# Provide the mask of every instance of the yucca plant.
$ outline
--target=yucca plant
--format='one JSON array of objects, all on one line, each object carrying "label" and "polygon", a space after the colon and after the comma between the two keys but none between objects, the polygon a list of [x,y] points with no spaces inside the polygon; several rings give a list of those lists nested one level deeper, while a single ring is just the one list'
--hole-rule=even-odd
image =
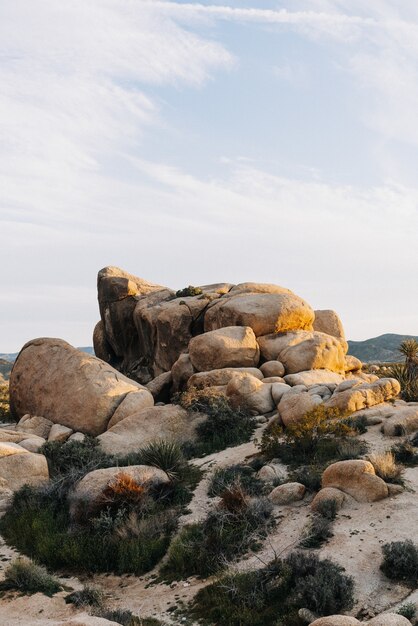
[{"label": "yucca plant", "polygon": [[144,464],[159,468],[165,472],[171,481],[179,480],[184,469],[185,465],[185,460],[182,452],[180,448],[176,443],[165,440],[157,440],[150,443],[144,448],[140,452],[141,459]]}]

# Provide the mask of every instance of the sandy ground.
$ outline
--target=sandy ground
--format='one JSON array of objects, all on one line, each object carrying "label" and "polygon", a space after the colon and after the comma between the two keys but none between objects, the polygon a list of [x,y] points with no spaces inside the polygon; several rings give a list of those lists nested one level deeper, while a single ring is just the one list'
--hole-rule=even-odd
[{"label": "sandy ground", "polygon": [[[405,470],[406,489],[401,494],[373,504],[351,504],[340,512],[333,527],[334,537],[318,552],[321,556],[331,558],[342,565],[355,581],[357,602],[351,614],[360,614],[366,618],[408,601],[418,602],[418,590],[412,593],[406,587],[392,583],[379,572],[382,544],[395,540],[414,539],[418,529],[418,467]],[[117,607],[127,609],[142,617],[153,616],[170,623],[187,623],[172,621],[169,609],[188,602],[202,586],[209,582],[192,578],[170,585],[153,583],[157,570],[142,577],[127,576],[99,575],[88,579],[89,583],[102,587],[108,597],[108,604],[113,608]],[[50,598],[37,594],[30,596],[20,596],[13,594],[0,598],[0,625],[54,624],[70,619],[81,612],[64,603],[65,591]],[[294,548],[311,514],[309,497],[295,505],[276,507],[277,527],[264,543],[260,552],[249,555],[234,566],[240,569],[259,567],[273,558],[274,554],[284,555]],[[215,501],[207,496],[207,488],[211,475],[216,468],[240,462],[256,453],[257,449],[252,442],[194,461],[206,472],[196,490],[187,515],[180,520],[181,524],[201,519]],[[362,438],[368,442],[371,451],[381,451],[390,447],[396,440],[381,436],[379,426],[372,426]],[[2,542],[0,546],[0,579],[3,570],[15,553]],[[74,578],[63,578],[63,583],[70,587],[77,588],[87,581]],[[254,435],[259,438],[262,427]]]}]

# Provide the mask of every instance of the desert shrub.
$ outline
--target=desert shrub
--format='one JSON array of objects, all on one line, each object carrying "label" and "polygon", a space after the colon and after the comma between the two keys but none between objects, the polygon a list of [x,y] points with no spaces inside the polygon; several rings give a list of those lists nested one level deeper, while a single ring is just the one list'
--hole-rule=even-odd
[{"label": "desert shrub", "polygon": [[50,474],[52,477],[65,475],[70,472],[77,473],[77,471],[80,478],[87,473],[99,468],[109,467],[115,464],[113,458],[108,456],[101,450],[98,440],[92,437],[86,437],[84,441],[50,442],[46,442],[39,451],[44,454],[47,460]]},{"label": "desert shrub", "polygon": [[189,286],[177,291],[176,292],[176,297],[185,297],[201,295],[203,292],[201,288],[190,285]]},{"label": "desert shrub", "polygon": [[367,453],[368,447],[366,442],[361,440],[354,437],[349,437],[344,439],[339,443],[336,454],[336,460],[348,460],[357,459]]},{"label": "desert shrub", "polygon": [[45,568],[24,557],[19,557],[12,562],[5,570],[5,586],[14,589],[30,594],[40,592],[50,596],[59,591],[61,587],[59,580],[49,574]]},{"label": "desert shrub", "polygon": [[276,423],[265,429],[259,447],[263,455],[268,459],[279,457],[286,463],[294,466],[303,463],[319,464],[340,458],[340,448],[343,443],[348,441],[354,432],[348,424],[339,410],[327,408],[320,404],[319,406],[308,412],[301,421],[289,425],[284,429]]},{"label": "desert shrub", "polygon": [[348,427],[354,431],[359,434],[363,434],[367,432],[367,418],[363,414],[359,416],[350,416],[344,419],[343,421]]},{"label": "desert shrub", "polygon": [[383,479],[386,482],[399,484],[403,482],[402,479],[403,468],[396,463],[394,455],[391,451],[385,451],[385,452],[370,455],[368,459],[372,464],[375,470],[376,475]]},{"label": "desert shrub", "polygon": [[308,490],[312,492],[318,492],[321,488],[321,483],[323,470],[323,466],[311,465],[305,465],[307,466],[302,466],[292,471],[289,476],[292,481],[302,483]]},{"label": "desert shrub", "polygon": [[98,503],[99,509],[106,509],[109,511],[113,510],[117,513],[122,507],[130,510],[135,509],[142,508],[147,500],[148,492],[147,488],[143,485],[139,484],[132,476],[125,472],[121,471],[115,477],[107,486],[102,493]]},{"label": "desert shrub", "polygon": [[65,601],[67,604],[69,603],[73,604],[79,608],[84,608],[88,607],[99,608],[103,607],[104,603],[104,592],[100,589],[96,587],[89,585],[85,585],[81,590],[77,590],[66,596]]},{"label": "desert shrub", "polygon": [[390,449],[393,455],[396,462],[405,465],[409,466],[413,466],[418,465],[418,453],[414,446],[410,441],[406,440],[398,444],[396,444]]},{"label": "desert shrub", "polygon": [[316,515],[314,515],[303,531],[299,546],[303,548],[319,548],[333,536],[332,529],[332,519],[319,514]]},{"label": "desert shrub", "polygon": [[247,465],[234,465],[224,468],[220,468],[215,471],[212,477],[208,490],[208,495],[212,497],[217,496],[221,496],[224,491],[229,488],[238,481],[247,494],[252,495],[259,495],[263,493],[265,489],[265,483],[256,477],[256,473],[254,469]]},{"label": "desert shrub", "polygon": [[0,423],[2,422],[6,423],[16,421],[12,416],[10,411],[9,392],[9,384],[0,384]]},{"label": "desert shrub", "polygon": [[335,520],[337,513],[337,503],[334,499],[330,498],[329,499],[325,499],[317,503],[316,509],[319,515],[329,520]]},{"label": "desert shrub", "polygon": [[400,606],[396,612],[398,614],[410,620],[411,620],[415,617],[416,613],[416,607],[415,603],[411,602]]},{"label": "desert shrub", "polygon": [[222,450],[230,446],[234,446],[249,440],[256,426],[255,419],[246,411],[242,409],[234,409],[230,404],[225,395],[213,389],[198,390],[194,388],[181,394],[174,400],[191,413],[204,413],[208,418],[196,427],[197,441],[184,446],[184,453],[189,458],[201,456]]},{"label": "desert shrub", "polygon": [[403,363],[396,363],[389,366],[386,376],[394,378],[398,380],[401,386],[401,396],[405,401],[410,402],[418,401],[418,342],[413,339],[408,339],[401,343],[399,350],[405,359]]},{"label": "desert shrub", "polygon": [[224,491],[220,505],[210,513],[204,521],[183,527],[180,533],[172,542],[169,549],[167,559],[161,569],[162,576],[166,579],[178,579],[192,575],[207,576],[225,567],[226,563],[244,554],[250,549],[257,550],[260,545],[260,540],[266,536],[269,528],[273,526],[272,513],[273,506],[266,498],[256,498],[249,500],[245,493],[235,485],[228,490]]},{"label": "desert shrub", "polygon": [[302,624],[297,615],[298,608],[306,607],[319,615],[327,615],[351,608],[353,604],[353,580],[344,574],[342,568],[328,560],[321,561],[314,555],[296,553],[283,560],[276,560],[261,569],[250,572],[227,574],[198,592],[190,608],[191,617],[197,618],[204,624],[221,624],[225,626],[275,626],[280,623],[289,626]]},{"label": "desert shrub", "polygon": [[131,611],[118,609],[114,610],[102,609],[98,611],[94,611],[95,616],[120,624],[123,626],[164,626],[164,623],[157,619],[150,617],[141,618],[134,615]]},{"label": "desert shrub", "polygon": [[393,542],[386,544],[382,547],[383,555],[383,560],[381,565],[381,569],[387,577],[391,579],[405,582],[415,587],[418,581],[418,549],[411,540]]}]

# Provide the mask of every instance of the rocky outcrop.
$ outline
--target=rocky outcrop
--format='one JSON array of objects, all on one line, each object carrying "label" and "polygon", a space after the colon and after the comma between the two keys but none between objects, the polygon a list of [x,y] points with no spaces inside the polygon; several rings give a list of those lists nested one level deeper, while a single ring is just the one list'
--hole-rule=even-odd
[{"label": "rocky outcrop", "polygon": [[388,497],[389,493],[387,485],[380,477],[376,476],[373,465],[369,461],[361,460],[348,460],[334,463],[327,467],[322,476],[322,488],[330,487],[338,489],[351,496],[358,502],[373,502]]},{"label": "rocky outcrop", "polygon": [[[26,415],[41,416],[51,422],[61,424],[74,430],[93,435],[97,435],[105,431],[109,421],[117,409],[122,412],[129,403],[129,412],[155,404],[151,395],[145,388],[124,376],[99,359],[77,350],[63,340],[42,338],[31,341],[24,346],[18,356],[12,371],[10,382],[10,401],[12,414],[18,418]],[[130,413],[125,412],[124,418]]]},{"label": "rocky outcrop", "polygon": [[236,373],[229,382],[226,388],[226,395],[232,406],[246,409],[255,414],[264,414],[274,410],[274,403],[271,390],[272,384],[264,383],[250,374],[244,373]]},{"label": "rocky outcrop", "polygon": [[351,413],[366,408],[383,403],[397,396],[400,392],[400,385],[397,380],[390,378],[383,378],[371,383],[365,383],[359,382],[351,386],[347,389],[343,386],[337,387],[331,398],[326,402],[326,406],[330,408],[335,408],[343,412]]},{"label": "rocky outcrop", "polygon": [[226,386],[235,374],[243,373],[248,374],[262,381],[263,377],[262,372],[256,368],[235,368],[229,367],[227,368],[216,369],[206,372],[199,372],[193,375],[189,378],[187,386],[190,388],[194,387],[198,389],[202,389],[207,387],[220,386]]},{"label": "rocky outcrop", "polygon": [[0,442],[0,478],[4,486],[8,489],[14,491],[19,489],[24,485],[37,486],[48,481],[49,477],[48,467],[46,459],[43,455],[30,452],[16,443]]}]

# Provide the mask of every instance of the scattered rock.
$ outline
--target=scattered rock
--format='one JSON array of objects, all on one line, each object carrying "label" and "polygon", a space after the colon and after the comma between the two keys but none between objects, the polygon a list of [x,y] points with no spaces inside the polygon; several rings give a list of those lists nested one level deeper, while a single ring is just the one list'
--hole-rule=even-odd
[{"label": "scattered rock", "polygon": [[265,482],[272,482],[278,480],[286,480],[288,475],[287,469],[285,465],[279,464],[271,463],[263,466],[257,473],[257,477]]},{"label": "scattered rock", "polygon": [[17,444],[2,442],[0,445],[0,478],[5,480],[7,488],[14,491],[19,489],[26,484],[36,486],[48,481],[49,477],[48,466],[44,455],[32,453]]},{"label": "scattered rock", "polygon": [[17,428],[19,431],[27,433],[27,435],[33,435],[47,439],[52,426],[53,422],[41,416],[32,416],[26,415],[17,423]]},{"label": "scattered rock", "polygon": [[343,506],[347,498],[347,496],[342,490],[331,487],[325,487],[318,492],[315,496],[311,504],[312,509],[315,511],[325,502],[335,502],[337,510],[340,510]]},{"label": "scattered rock", "polygon": [[73,434],[73,430],[65,426],[58,424],[54,424],[51,428],[48,438],[48,441],[57,442],[61,442],[61,443],[65,441]]},{"label": "scattered rock", "polygon": [[30,452],[37,453],[38,453],[40,449],[44,444],[46,440],[40,437],[36,437],[32,436],[32,437],[23,440],[19,442],[19,445],[25,449]]},{"label": "scattered rock", "polygon": [[388,487],[384,481],[376,475],[373,465],[369,462],[364,460],[347,460],[334,463],[327,467],[322,476],[322,488],[331,487],[338,489],[351,496],[358,502],[373,502],[388,497],[389,493]]},{"label": "scattered rock", "polygon": [[289,385],[281,383],[273,383],[271,387],[271,392],[274,404],[277,406],[280,402],[280,401],[284,394],[288,393],[292,389]]},{"label": "scattered rock", "polygon": [[273,504],[278,505],[284,505],[289,504],[293,502],[302,500],[304,496],[306,491],[306,487],[302,484],[297,482],[290,482],[278,486],[273,489],[268,496],[268,498]]},{"label": "scattered rock", "polygon": [[271,377],[276,376],[283,377],[285,373],[285,369],[283,364],[280,361],[274,360],[272,361],[268,361],[261,365],[260,369],[264,376],[265,377]]},{"label": "scattered rock", "polygon": [[384,423],[382,426],[382,431],[385,436],[403,436],[418,430],[418,407],[414,406],[396,407],[396,409],[392,406],[392,413]]}]

